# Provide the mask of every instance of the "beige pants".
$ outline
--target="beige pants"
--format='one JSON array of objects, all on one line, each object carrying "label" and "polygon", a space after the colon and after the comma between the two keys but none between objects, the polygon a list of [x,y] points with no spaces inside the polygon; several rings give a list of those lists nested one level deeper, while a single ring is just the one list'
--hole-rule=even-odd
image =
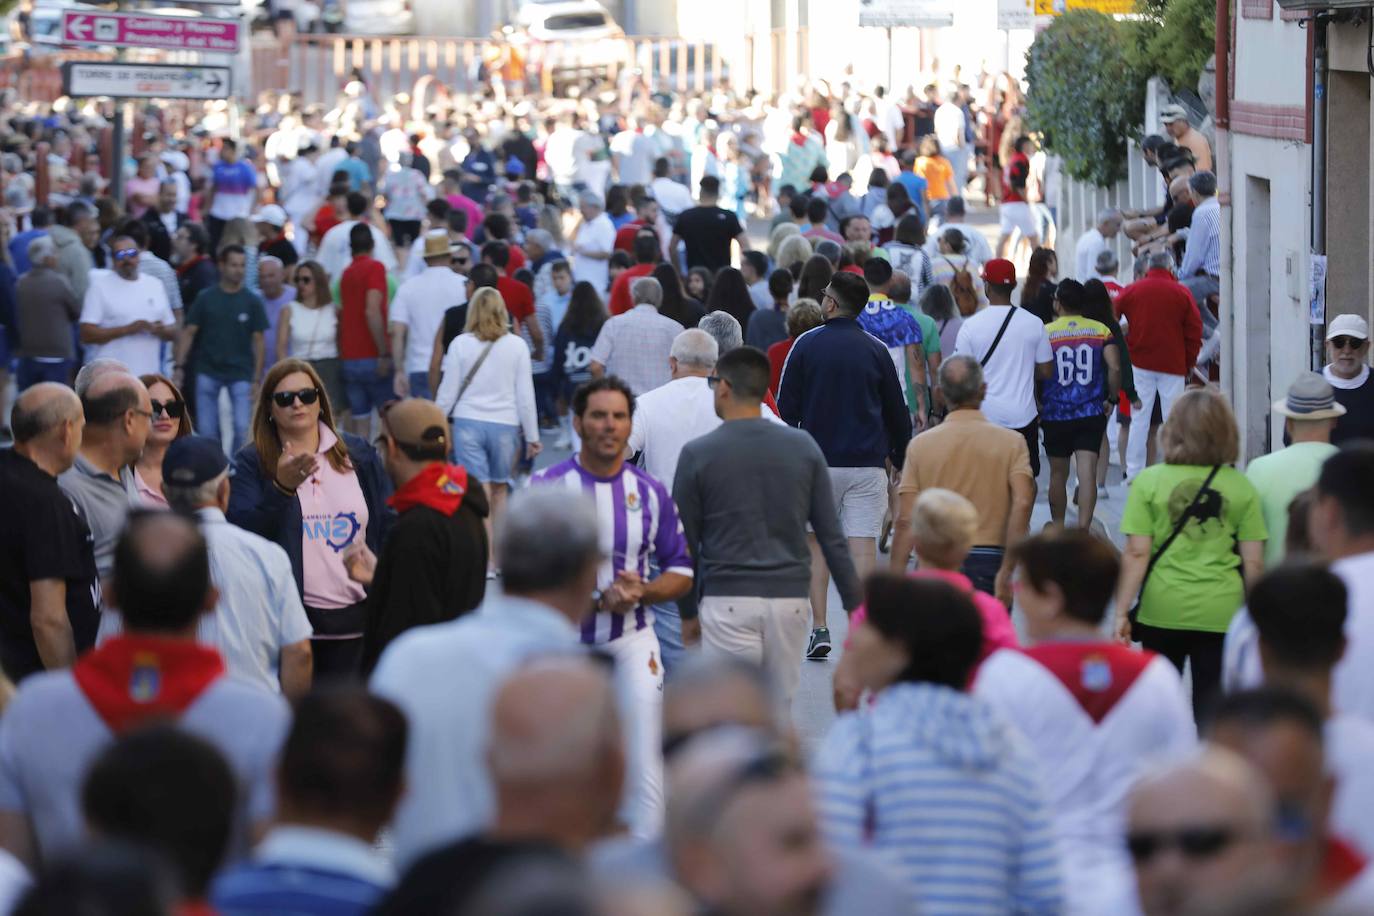
[{"label": "beige pants", "polygon": [[785,598],[727,597],[704,597],[699,606],[703,652],[733,655],[762,665],[775,685],[782,711],[790,720],[792,703],[800,678],[800,668],[810,621],[809,603],[807,597]]}]

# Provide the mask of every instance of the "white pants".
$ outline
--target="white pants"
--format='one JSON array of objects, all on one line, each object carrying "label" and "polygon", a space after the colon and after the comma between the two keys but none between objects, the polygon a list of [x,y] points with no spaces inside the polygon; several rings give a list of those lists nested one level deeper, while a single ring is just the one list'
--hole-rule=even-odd
[{"label": "white pants", "polygon": [[654,839],[661,831],[664,805],[662,743],[663,666],[659,643],[653,629],[649,627],[643,630],[626,632],[622,637],[597,647],[610,653],[615,659],[617,689],[627,756],[625,795],[621,807],[621,816],[635,838]]},{"label": "white pants", "polygon": [[800,666],[810,622],[809,598],[703,597],[699,607],[703,652],[709,654],[733,655],[764,666],[774,684],[785,722],[790,720],[792,703],[800,678]]},{"label": "white pants", "polygon": [[1127,446],[1127,478],[1130,482],[1146,465],[1152,406],[1157,392],[1160,400],[1162,418],[1167,420],[1173,403],[1183,392],[1186,377],[1137,368],[1134,370],[1135,388],[1143,406],[1139,409],[1132,408],[1130,437]]}]

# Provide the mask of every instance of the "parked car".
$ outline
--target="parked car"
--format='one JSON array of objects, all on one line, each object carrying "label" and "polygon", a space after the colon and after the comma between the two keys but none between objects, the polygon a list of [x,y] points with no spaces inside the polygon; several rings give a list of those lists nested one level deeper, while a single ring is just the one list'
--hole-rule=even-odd
[{"label": "parked car", "polygon": [[553,2],[527,2],[517,12],[516,25],[526,38],[530,65],[551,72],[552,79],[556,82],[592,77],[603,77],[629,63],[628,47],[624,32],[605,8],[593,0],[553,0]]}]

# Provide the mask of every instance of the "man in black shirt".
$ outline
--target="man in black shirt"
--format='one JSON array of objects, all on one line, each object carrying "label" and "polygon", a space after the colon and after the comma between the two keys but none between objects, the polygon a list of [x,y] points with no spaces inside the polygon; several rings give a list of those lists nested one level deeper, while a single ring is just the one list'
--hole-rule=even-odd
[{"label": "man in black shirt", "polygon": [[700,186],[699,206],[688,209],[679,215],[674,227],[670,251],[676,251],[679,240],[685,243],[688,268],[704,267],[713,273],[731,264],[731,240],[738,241],[741,252],[750,250],[747,232],[734,213],[716,205],[719,193],[719,178],[708,175],[702,178]]},{"label": "man in black shirt", "polygon": [[0,456],[0,584],[0,667],[15,682],[36,671],[70,666],[78,654],[94,645],[98,624],[96,593],[98,586],[91,531],[57,483],[56,476],[72,466],[81,443],[84,423],[82,405],[72,390],[56,383],[41,383],[28,388],[15,402],[11,423],[15,445]]},{"label": "man in black shirt", "polygon": [[367,628],[364,638],[363,673],[368,675],[389,642],[411,627],[453,620],[478,606],[485,595],[488,544],[484,523],[489,508],[482,487],[470,479],[463,467],[445,463],[450,447],[446,416],[434,402],[413,397],[391,405],[381,416],[382,432],[378,446],[396,488],[388,503],[400,513],[384,543],[378,559],[360,542],[345,552],[344,559],[351,577],[368,587]]}]

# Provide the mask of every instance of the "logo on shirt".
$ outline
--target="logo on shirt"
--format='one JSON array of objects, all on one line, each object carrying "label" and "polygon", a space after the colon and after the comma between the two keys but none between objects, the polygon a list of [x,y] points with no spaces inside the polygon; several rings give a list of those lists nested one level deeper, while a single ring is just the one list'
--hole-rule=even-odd
[{"label": "logo on shirt", "polygon": [[307,540],[322,541],[335,552],[339,553],[352,544],[361,527],[355,512],[349,511],[330,516],[313,516],[303,520],[303,533]]},{"label": "logo on shirt", "polygon": [[249,316],[246,312],[238,314],[237,318],[240,323],[245,323],[249,320]]},{"label": "logo on shirt", "polygon": [[642,501],[637,491],[631,491],[626,493],[625,503],[626,509],[631,512],[639,512],[642,508]]},{"label": "logo on shirt", "polygon": [[1084,657],[1081,664],[1080,675],[1081,684],[1084,690],[1093,693],[1101,693],[1110,689],[1113,681],[1112,670],[1109,662],[1103,655],[1089,655]]},{"label": "logo on shirt", "polygon": [[152,701],[159,695],[161,683],[161,674],[156,654],[143,652],[135,655],[129,685],[129,697],[137,703],[147,703]]}]

